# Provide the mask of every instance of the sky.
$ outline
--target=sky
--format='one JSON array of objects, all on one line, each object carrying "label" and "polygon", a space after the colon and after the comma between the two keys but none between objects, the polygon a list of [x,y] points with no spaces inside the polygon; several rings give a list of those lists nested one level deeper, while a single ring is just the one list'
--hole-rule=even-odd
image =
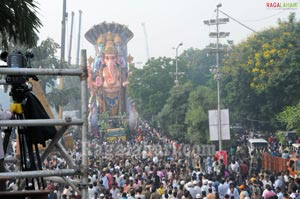
[{"label": "sky", "polygon": [[[216,18],[215,8],[220,2],[222,5],[221,10],[241,23],[258,32],[271,27],[277,26],[278,19],[286,20],[290,12],[296,12],[297,19],[299,19],[300,11],[300,0],[247,0],[169,0],[78,0],[66,0],[66,10],[69,16],[66,25],[66,43],[65,60],[67,60],[69,48],[71,28],[71,11],[75,13],[74,17],[72,49],[72,64],[76,62],[77,41],[78,37],[79,17],[79,10],[82,10],[82,15],[80,45],[80,49],[86,49],[89,57],[95,54],[93,46],[84,38],[84,34],[95,25],[104,22],[115,22],[125,25],[134,33],[134,37],[127,43],[128,53],[134,57],[134,61],[138,64],[147,62],[147,50],[146,40],[148,40],[149,57],[175,57],[177,52],[173,49],[180,43],[184,44],[177,49],[179,54],[185,50],[191,48],[203,49],[210,43],[216,42],[215,40],[209,37],[209,32],[216,31],[214,26],[208,26],[203,23],[204,20],[212,19]],[[61,36],[63,0],[39,0],[39,16],[44,26],[39,31],[39,36],[42,41],[49,37],[53,39],[58,43],[61,44]],[[225,44],[227,40],[233,40],[235,44],[245,41],[249,36],[255,33],[231,19],[228,23],[220,26],[220,31],[230,32],[230,36],[219,41]],[[276,8],[271,8],[267,7],[267,3],[297,3],[296,9]],[[223,18],[228,17],[220,13],[219,17]],[[141,23],[145,24],[145,30]]]}]

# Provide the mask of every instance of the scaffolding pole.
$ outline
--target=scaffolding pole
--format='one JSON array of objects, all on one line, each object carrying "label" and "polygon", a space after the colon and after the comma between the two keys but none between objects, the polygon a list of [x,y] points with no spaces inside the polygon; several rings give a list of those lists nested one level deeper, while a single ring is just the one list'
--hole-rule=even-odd
[{"label": "scaffolding pole", "polygon": [[89,172],[88,163],[88,141],[87,137],[88,127],[88,102],[87,95],[88,97],[87,86],[87,80],[88,76],[87,65],[87,59],[86,50],[81,50],[81,65],[82,69],[81,82],[81,95],[82,105],[81,109],[82,111],[81,116],[83,120],[82,131],[82,166],[81,164],[82,179],[81,184],[82,198],[88,198],[88,170]]},{"label": "scaffolding pole", "polygon": [[60,126],[69,125],[82,125],[83,123],[84,122],[80,119],[71,119],[73,120],[69,122],[65,122],[67,121],[63,119],[32,119],[28,120],[0,120],[0,126],[9,126],[13,127],[22,126],[55,126],[62,125]]},{"label": "scaffolding pole", "polygon": [[49,144],[48,146],[42,154],[41,156],[41,160],[42,162],[47,158],[49,154],[54,148],[61,138],[66,130],[67,130],[68,126],[64,126],[58,129],[56,134]]},{"label": "scaffolding pole", "polygon": [[77,188],[77,186],[79,183],[78,181],[66,178],[62,176],[58,177],[45,177],[44,180],[49,181],[55,182],[63,184],[67,183],[68,184],[72,187],[72,189],[76,191],[79,195],[82,195],[81,191]]},{"label": "scaffolding pole", "polygon": [[0,76],[1,74],[10,75],[15,75],[26,76],[35,75],[54,76],[81,76],[81,70],[79,69],[46,69],[28,68],[21,68],[17,69],[13,68],[0,68]]},{"label": "scaffolding pole", "polygon": [[23,172],[18,171],[14,172],[10,172],[0,173],[0,180],[5,179],[5,180],[17,178],[32,178],[50,176],[59,176],[74,175],[79,173],[79,170],[71,169],[61,169],[57,170],[46,170],[28,171],[21,171]]},{"label": "scaffolding pole", "polygon": [[57,148],[60,152],[60,153],[65,160],[68,165],[72,168],[75,168],[76,166],[75,162],[73,160],[70,156],[67,151],[64,147],[59,141],[58,143],[56,143]]},{"label": "scaffolding pole", "polygon": [[[80,175],[81,179],[79,188],[82,190],[78,194],[82,194],[82,198],[88,198],[88,141],[87,137],[88,131],[88,111],[87,88],[87,76],[88,78],[87,65],[86,50],[81,50],[81,69],[47,69],[25,68],[0,68],[0,74],[9,75],[31,76],[35,75],[58,76],[79,76],[81,81],[81,99],[82,119],[71,119],[69,116],[64,119],[50,119],[12,120],[0,120],[0,126],[8,126],[12,127],[23,126],[62,126],[58,131],[55,137],[42,155],[42,159],[45,159],[56,145],[66,160],[69,166],[74,166],[72,159],[59,141],[69,126],[74,125],[78,125],[82,126],[82,162],[80,167],[75,167],[71,169],[49,170],[24,171],[8,172],[0,173],[0,179],[31,178],[40,177]],[[73,187],[73,183],[65,178],[63,178],[63,181]],[[0,84],[6,84],[6,81],[0,80]]]}]

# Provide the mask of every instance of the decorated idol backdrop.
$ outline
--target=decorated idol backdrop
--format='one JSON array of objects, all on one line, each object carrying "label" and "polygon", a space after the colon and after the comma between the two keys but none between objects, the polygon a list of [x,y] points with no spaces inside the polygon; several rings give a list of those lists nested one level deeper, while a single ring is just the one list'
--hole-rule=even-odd
[{"label": "decorated idol backdrop", "polygon": [[92,132],[99,132],[99,122],[100,118],[103,113],[108,114],[109,117],[114,117],[122,115],[126,112],[126,88],[128,84],[128,80],[127,45],[128,41],[132,39],[133,34],[126,26],[115,23],[108,23],[104,22],[94,26],[86,32],[85,37],[95,48],[95,56],[89,58],[88,63],[89,76],[88,83],[88,87],[90,92],[89,107],[89,119],[90,127]]}]

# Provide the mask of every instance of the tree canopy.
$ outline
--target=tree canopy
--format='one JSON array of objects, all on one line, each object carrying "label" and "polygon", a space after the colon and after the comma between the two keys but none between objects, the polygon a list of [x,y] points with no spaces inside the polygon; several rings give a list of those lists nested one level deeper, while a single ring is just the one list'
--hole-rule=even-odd
[{"label": "tree canopy", "polygon": [[254,122],[257,127],[267,130],[273,130],[280,126],[275,117],[279,112],[283,111],[284,107],[290,105],[294,105],[299,101],[300,95],[298,91],[300,84],[300,61],[299,50],[300,44],[299,39],[300,23],[296,21],[295,14],[290,14],[288,21],[283,22],[279,20],[278,27],[268,29],[250,37],[245,41],[234,47],[230,56],[225,60],[223,86],[224,84],[223,95],[226,104],[235,114],[236,119],[238,118],[245,123]]},{"label": "tree canopy", "polygon": [[38,8],[37,3],[33,0],[2,0],[0,6],[0,37],[2,41],[2,45],[6,48],[8,47],[8,42],[12,42],[17,43],[28,46],[35,46],[37,41],[37,35],[38,29],[43,25],[37,15]]}]

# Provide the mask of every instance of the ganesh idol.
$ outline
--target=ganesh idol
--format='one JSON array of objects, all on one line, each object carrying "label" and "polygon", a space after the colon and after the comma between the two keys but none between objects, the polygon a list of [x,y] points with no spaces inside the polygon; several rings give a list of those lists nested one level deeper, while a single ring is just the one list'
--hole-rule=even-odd
[{"label": "ganesh idol", "polygon": [[101,108],[103,112],[109,112],[111,116],[118,115],[121,111],[122,104],[123,102],[122,97],[124,92],[124,88],[128,84],[127,80],[126,75],[118,63],[118,52],[113,41],[112,35],[108,34],[107,35],[105,47],[102,61],[103,65],[99,71],[99,75],[100,79],[99,85],[102,89],[103,94],[102,97],[102,108]]}]

